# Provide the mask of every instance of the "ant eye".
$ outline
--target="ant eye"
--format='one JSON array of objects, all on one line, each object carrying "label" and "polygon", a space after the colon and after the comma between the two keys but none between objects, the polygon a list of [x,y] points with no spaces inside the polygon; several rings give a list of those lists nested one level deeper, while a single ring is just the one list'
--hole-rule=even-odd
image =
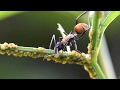
[{"label": "ant eye", "polygon": [[83,23],[81,23],[77,24],[74,28],[74,31],[78,34],[84,33],[88,28],[89,28],[87,24]]}]

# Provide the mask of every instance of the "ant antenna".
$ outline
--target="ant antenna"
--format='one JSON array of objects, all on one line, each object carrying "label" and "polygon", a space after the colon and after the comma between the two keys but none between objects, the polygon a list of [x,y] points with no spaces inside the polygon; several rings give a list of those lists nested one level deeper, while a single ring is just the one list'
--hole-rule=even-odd
[{"label": "ant antenna", "polygon": [[79,15],[76,19],[76,26],[78,23],[78,19],[82,16],[88,12],[89,11],[84,11],[83,13]]}]

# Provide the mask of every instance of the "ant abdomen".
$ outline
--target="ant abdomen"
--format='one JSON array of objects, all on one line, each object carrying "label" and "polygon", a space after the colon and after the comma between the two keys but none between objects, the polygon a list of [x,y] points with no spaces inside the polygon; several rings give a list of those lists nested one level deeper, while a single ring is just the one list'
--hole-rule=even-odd
[{"label": "ant abdomen", "polygon": [[77,34],[81,34],[85,32],[85,31],[89,29],[89,26],[85,23],[81,23],[77,24],[74,28],[74,30]]}]

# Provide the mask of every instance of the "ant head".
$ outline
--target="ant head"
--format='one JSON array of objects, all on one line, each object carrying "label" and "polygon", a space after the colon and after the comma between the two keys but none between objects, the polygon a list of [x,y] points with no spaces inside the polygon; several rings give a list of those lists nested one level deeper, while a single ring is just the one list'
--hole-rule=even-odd
[{"label": "ant head", "polygon": [[89,29],[89,26],[85,23],[81,23],[77,24],[74,28],[74,30],[77,34],[81,34],[85,32]]}]

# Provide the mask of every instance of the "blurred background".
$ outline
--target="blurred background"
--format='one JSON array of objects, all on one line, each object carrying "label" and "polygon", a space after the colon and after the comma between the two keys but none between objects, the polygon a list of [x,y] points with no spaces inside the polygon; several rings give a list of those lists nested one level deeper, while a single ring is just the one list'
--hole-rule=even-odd
[{"label": "blurred background", "polygon": [[[0,20],[0,43],[8,42],[9,43],[14,43],[20,46],[37,47],[41,46],[47,48],[49,47],[49,45],[52,35],[55,34],[57,40],[61,36],[58,30],[57,29],[57,23],[60,23],[63,27],[67,33],[74,30],[73,29],[75,25],[75,20],[77,16],[83,12],[84,11],[32,11],[34,12],[30,11],[28,12],[24,12],[14,15],[10,17],[6,18]],[[89,77],[88,73],[84,70],[83,66],[66,64],[65,65],[51,61],[47,61],[42,59],[42,58],[35,59],[27,57],[21,57],[23,58],[17,57],[4,55],[0,55],[0,79],[89,79]],[[120,42],[120,29],[120,24],[119,26],[120,17],[118,17],[110,24],[105,32],[105,34],[108,46],[110,53],[117,78],[120,78],[120,54],[119,56],[120,48],[119,50]],[[88,31],[81,39],[77,41],[78,49],[82,52],[88,53],[87,52],[87,46],[89,42],[88,35]],[[88,24],[88,14],[87,14],[80,18],[79,22],[84,22]]]}]

